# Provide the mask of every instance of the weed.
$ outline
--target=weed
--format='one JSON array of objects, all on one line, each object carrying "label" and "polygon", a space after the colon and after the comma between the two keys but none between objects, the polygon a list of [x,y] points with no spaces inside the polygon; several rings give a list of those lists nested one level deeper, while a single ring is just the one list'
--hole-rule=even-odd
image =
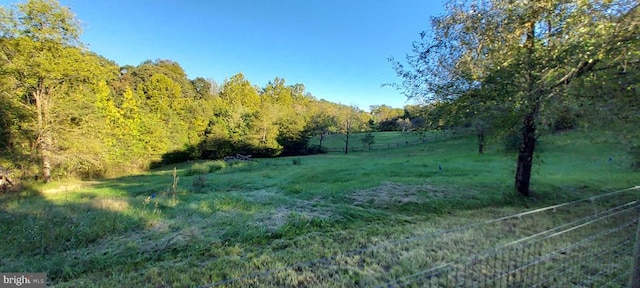
[{"label": "weed", "polygon": [[301,165],[302,162],[300,158],[296,158],[292,159],[292,165],[297,166],[297,165]]},{"label": "weed", "polygon": [[149,196],[143,201],[143,210],[147,211],[147,207],[150,207],[150,205],[153,201],[153,208],[151,212],[152,215],[156,216],[160,215],[161,211],[159,208],[159,204],[158,200],[152,201],[155,197]]},{"label": "weed", "polygon": [[204,175],[198,175],[193,178],[192,186],[193,192],[198,193],[202,193],[203,191],[207,186],[207,177]]},{"label": "weed", "polygon": [[178,184],[179,178],[177,175],[177,169],[178,168],[174,167],[172,175],[173,177],[172,185],[171,188],[170,193],[172,200],[172,204],[175,206],[177,204],[177,200]]}]

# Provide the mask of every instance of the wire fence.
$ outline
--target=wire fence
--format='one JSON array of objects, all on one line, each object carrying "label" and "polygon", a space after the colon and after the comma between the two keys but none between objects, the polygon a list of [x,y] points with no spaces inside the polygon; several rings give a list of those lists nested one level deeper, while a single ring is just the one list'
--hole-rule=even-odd
[{"label": "wire fence", "polygon": [[639,194],[640,185],[632,188],[489,220],[411,236],[323,258],[223,280],[203,287],[423,287],[630,287],[633,276],[640,278],[639,262],[638,243],[640,208]]}]

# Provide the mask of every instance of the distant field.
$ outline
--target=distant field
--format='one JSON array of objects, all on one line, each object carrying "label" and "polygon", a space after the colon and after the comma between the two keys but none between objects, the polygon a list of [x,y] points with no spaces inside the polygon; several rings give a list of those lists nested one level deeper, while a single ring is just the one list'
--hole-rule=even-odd
[{"label": "distant field", "polygon": [[[451,137],[452,133],[448,131],[433,131],[425,132],[422,136],[414,131],[408,131],[404,132],[398,131],[392,131],[388,132],[373,132],[375,143],[370,146],[372,150],[392,148],[396,148],[404,146],[408,146],[425,142],[439,141],[447,139]],[[343,152],[345,147],[345,136],[341,134],[331,134],[326,136],[322,143],[322,146],[333,152]],[[363,144],[361,140],[366,133],[356,133],[351,135],[350,136],[350,151],[365,151],[369,149],[368,145]],[[318,137],[313,137],[310,142],[310,145],[319,145],[319,141]]]},{"label": "distant field", "polygon": [[[142,174],[96,181],[71,181],[50,184],[18,195],[0,196],[0,232],[3,244],[0,248],[0,272],[31,271],[46,272],[57,287],[196,287],[258,271],[268,270],[441,229],[589,196],[608,191],[638,185],[639,174],[628,169],[630,161],[622,148],[596,136],[576,133],[541,137],[533,178],[534,199],[525,199],[512,192],[515,155],[501,152],[499,143],[490,143],[486,154],[478,155],[474,136],[456,137],[398,148],[345,154],[335,153],[302,157],[259,159],[254,162],[227,164],[218,161],[182,163],[176,166],[179,178],[176,194],[172,194],[172,166]],[[471,245],[492,245],[493,238],[475,235],[465,235],[466,242],[446,242],[440,247],[443,257]],[[376,142],[382,145],[419,140],[415,134],[396,132],[376,133]],[[355,259],[352,265],[375,268],[408,252],[400,250],[366,259],[381,259],[378,264]],[[327,275],[325,281],[359,281],[356,274]],[[302,274],[289,285],[315,286],[310,275]],[[389,273],[402,275],[416,268],[393,264]],[[534,219],[533,226],[557,220],[558,213]],[[324,142],[328,147],[341,147],[339,136],[333,135]],[[518,234],[506,230],[492,236],[505,240]]]}]

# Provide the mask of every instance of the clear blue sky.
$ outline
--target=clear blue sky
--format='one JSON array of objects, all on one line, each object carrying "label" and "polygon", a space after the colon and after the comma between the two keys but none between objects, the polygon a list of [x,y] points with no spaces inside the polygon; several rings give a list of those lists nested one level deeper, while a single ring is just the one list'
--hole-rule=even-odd
[{"label": "clear blue sky", "polygon": [[[302,83],[315,97],[345,104],[356,104],[362,109],[369,111],[369,105],[384,104],[399,107],[412,103],[394,89],[380,84],[399,81],[387,59],[390,55],[401,59],[411,48],[411,42],[419,39],[419,32],[429,28],[429,17],[443,12],[442,0],[229,0],[225,1],[217,0],[60,0],[61,4],[70,8],[83,23],[82,39],[91,50],[122,65],[137,65],[145,60],[168,59],[176,61],[183,67],[190,78],[200,77],[212,78],[221,85],[225,79],[239,72],[254,84],[262,87],[277,76],[286,79],[287,84]],[[4,3],[24,2],[21,0],[0,0]]]}]

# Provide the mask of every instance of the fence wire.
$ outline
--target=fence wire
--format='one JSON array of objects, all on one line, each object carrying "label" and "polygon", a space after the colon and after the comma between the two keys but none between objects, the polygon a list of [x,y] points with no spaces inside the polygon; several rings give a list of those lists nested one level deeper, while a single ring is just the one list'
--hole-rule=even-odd
[{"label": "fence wire", "polygon": [[266,271],[260,271],[206,285],[201,287],[420,287],[628,287],[632,274],[639,272],[634,269],[636,234],[639,228],[640,204],[637,193],[640,185],[632,188],[516,214],[459,227],[387,242],[382,244]]}]

